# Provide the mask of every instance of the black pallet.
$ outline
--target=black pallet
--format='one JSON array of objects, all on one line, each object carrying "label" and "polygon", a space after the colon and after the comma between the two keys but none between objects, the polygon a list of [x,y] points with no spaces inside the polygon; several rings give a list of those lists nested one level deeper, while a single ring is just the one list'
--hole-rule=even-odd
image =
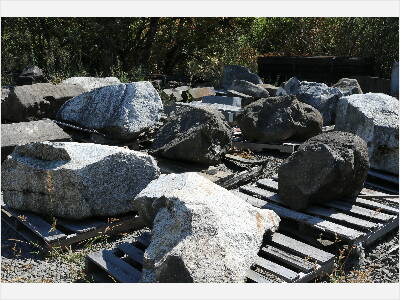
[{"label": "black pallet", "polygon": [[[332,271],[334,263],[334,255],[277,232],[272,235],[262,246],[254,265],[247,271],[247,282],[267,283],[276,282],[309,282],[319,276],[324,276]],[[139,282],[142,270],[144,252],[150,242],[150,235],[146,233],[131,243],[124,243],[117,245],[115,249],[111,250],[104,250],[90,254],[86,258],[86,271],[92,277],[95,282],[110,282],[133,283]]]},{"label": "black pallet", "polygon": [[2,220],[14,230],[19,235],[26,240],[38,243],[46,251],[51,248],[56,247],[64,248],[82,241],[95,237],[105,235],[110,236],[119,233],[139,229],[144,227],[142,220],[136,213],[132,213],[116,218],[94,218],[82,220],[69,220],[57,218],[55,224],[51,224],[41,216],[33,213],[18,210],[2,205],[1,210]]},{"label": "black pallet", "polygon": [[399,207],[398,200],[387,195],[387,197],[380,195],[378,196],[362,194],[357,198],[353,200],[330,201],[322,204],[312,206],[303,212],[296,211],[289,208],[281,201],[276,193],[278,189],[278,181],[271,179],[262,179],[253,184],[246,185],[239,188],[239,192],[232,191],[256,207],[270,209],[276,212],[281,218],[291,225],[290,231],[296,235],[309,238],[307,241],[315,245],[320,244],[316,239],[322,235],[333,240],[339,240],[350,245],[356,245],[360,244],[367,246],[379,239],[392,230],[399,227]]}]

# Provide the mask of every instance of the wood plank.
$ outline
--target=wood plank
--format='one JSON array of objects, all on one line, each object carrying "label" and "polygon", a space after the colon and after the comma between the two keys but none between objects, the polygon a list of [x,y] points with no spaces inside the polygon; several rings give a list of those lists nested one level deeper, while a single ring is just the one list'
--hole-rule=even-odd
[{"label": "wood plank", "polygon": [[318,206],[313,206],[309,208],[304,212],[322,217],[328,218],[329,219],[346,222],[348,224],[356,225],[358,227],[362,228],[362,229],[370,231],[381,226],[381,224],[375,223],[355,217],[342,213],[339,212],[334,209],[320,207]]},{"label": "wood plank", "polygon": [[252,270],[248,270],[245,276],[256,283],[273,283],[273,281],[269,280],[260,274]]},{"label": "wood plank", "polygon": [[291,251],[303,257],[308,257],[314,260],[318,263],[322,265],[327,263],[334,259],[334,255],[302,242],[277,232],[271,236],[271,241],[282,247]]},{"label": "wood plank", "polygon": [[40,217],[34,214],[24,211],[18,211],[8,207],[3,207],[7,211],[22,224],[31,230],[37,235],[41,238],[43,238],[47,243],[51,244],[57,241],[65,239],[68,236],[63,233],[57,229],[53,228],[53,226],[44,220]]},{"label": "wood plank", "polygon": [[137,248],[132,245],[133,244],[127,243],[122,243],[115,246],[129,256],[129,258],[138,263],[141,265],[143,265],[144,253],[144,251]]},{"label": "wood plank", "polygon": [[266,179],[261,179],[256,182],[257,185],[265,189],[271,190],[277,192],[278,190],[278,182],[268,178]]},{"label": "wood plank", "polygon": [[146,232],[142,234],[141,235],[136,241],[135,244],[137,243],[141,245],[143,248],[147,248],[151,241],[151,234],[148,232]]},{"label": "wood plank", "polygon": [[279,195],[275,193],[255,186],[250,185],[247,185],[239,187],[239,191],[247,193],[253,195],[255,195],[263,199],[270,201],[286,206],[284,202],[280,200]]},{"label": "wood plank", "polygon": [[394,208],[390,206],[379,203],[379,202],[367,200],[362,198],[357,198],[354,200],[348,200],[361,206],[362,206],[373,209],[374,210],[379,209],[379,211],[390,214],[393,214],[398,215],[399,213],[399,209]]},{"label": "wood plank", "polygon": [[340,201],[331,201],[320,204],[322,205],[337,209],[343,211],[347,213],[351,213],[356,215],[365,217],[382,222],[386,222],[394,218],[394,216],[382,213],[381,212],[368,209],[358,206],[348,202]]},{"label": "wood plank", "polygon": [[369,195],[386,196],[395,196],[397,195],[392,195],[380,192],[381,191],[372,190],[374,189],[369,189],[364,187],[360,193],[360,195]]},{"label": "wood plank", "polygon": [[249,149],[255,152],[260,152],[266,150],[277,150],[284,153],[292,153],[296,150],[295,149],[300,145],[296,143],[292,143],[274,144],[263,144],[259,143],[241,142],[234,142],[233,141],[232,146],[239,149]]},{"label": "wood plank", "polygon": [[249,170],[243,171],[238,174],[231,177],[226,178],[222,178],[216,181],[215,183],[227,189],[231,189],[244,184],[250,181],[259,176],[262,172],[263,167],[261,166],[256,166],[258,167],[254,167]]},{"label": "wood plank", "polygon": [[82,233],[94,230],[99,227],[102,226],[106,225],[106,223],[102,221],[96,220],[78,220],[80,221],[75,220],[57,219],[57,225],[62,227],[70,231],[77,233]]},{"label": "wood plank", "polygon": [[395,184],[398,185],[399,183],[399,177],[397,176],[387,174],[371,169],[368,172],[368,174],[369,176],[381,179]]},{"label": "wood plank", "polygon": [[234,194],[235,194],[254,206],[265,209],[270,209],[277,213],[280,217],[285,218],[310,226],[323,232],[328,232],[332,234],[336,235],[342,239],[342,240],[354,242],[361,240],[365,235],[365,233],[319,218],[320,217],[313,216],[300,212],[295,211],[281,206],[266,202],[266,201],[235,191]]},{"label": "wood plank", "polygon": [[399,216],[398,216],[391,221],[384,224],[383,225],[379,230],[372,232],[367,236],[365,240],[363,240],[363,245],[366,246],[370,245],[371,244],[377,240],[381,238],[389,232],[399,227]]},{"label": "wood plank", "polygon": [[310,262],[309,262],[303,258],[292,254],[280,249],[275,247],[271,245],[267,245],[261,249],[262,252],[267,254],[272,257],[281,262],[283,262],[289,265],[295,269],[299,270],[303,272],[309,272],[313,271],[316,267],[319,267],[319,265],[315,266],[316,265]]},{"label": "wood plank", "polygon": [[258,256],[256,259],[255,264],[263,268],[277,276],[287,282],[292,282],[297,278],[299,277],[299,274],[289,269],[282,266],[271,261]]},{"label": "wood plank", "polygon": [[122,260],[115,256],[112,250],[105,250],[93,253],[88,255],[87,259],[91,260],[91,262],[95,264],[105,271],[113,277],[118,281],[124,283],[132,283],[139,282],[141,276],[141,272]]},{"label": "wood plank", "polygon": [[370,187],[379,189],[384,190],[384,191],[392,194],[397,195],[399,194],[399,191],[389,187],[374,183],[368,180],[365,183],[366,186],[370,186]]}]

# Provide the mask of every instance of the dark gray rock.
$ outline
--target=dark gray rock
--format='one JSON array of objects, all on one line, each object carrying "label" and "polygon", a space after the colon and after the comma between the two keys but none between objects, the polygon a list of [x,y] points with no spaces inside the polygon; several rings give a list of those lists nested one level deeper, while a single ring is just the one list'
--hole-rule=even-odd
[{"label": "dark gray rock", "polygon": [[133,210],[133,199],[151,181],[159,177],[159,169],[153,157],[146,154],[118,147],[86,143],[62,142],[40,142],[15,147],[14,152],[2,163],[2,186],[4,202],[11,207],[44,215],[76,219],[81,219],[94,216],[115,216]]},{"label": "dark gray rock", "polygon": [[207,103],[214,104],[212,103],[219,104],[228,105],[232,106],[241,107],[241,105],[242,99],[239,97],[235,97],[217,96],[206,96],[202,98],[202,103]]},{"label": "dark gray rock", "polygon": [[337,108],[337,115],[335,129],[353,133],[364,139],[368,146],[369,157],[371,168],[388,172],[398,175],[399,169],[399,101],[395,98],[384,94],[374,93],[366,93],[368,94],[353,95],[341,98]]},{"label": "dark gray rock", "polygon": [[278,171],[279,185],[279,196],[290,208],[297,210],[301,210],[305,209],[314,203],[322,203],[333,200],[340,200],[356,197],[361,191],[369,169],[367,144],[359,137],[350,133],[336,131],[321,134],[310,139],[301,145],[298,150],[283,162]]},{"label": "dark gray rock", "polygon": [[125,84],[107,86],[85,93],[70,100],[61,107],[57,115],[60,120],[73,123],[86,128],[95,129],[105,134],[114,139],[128,140],[136,138],[139,134],[155,125],[160,118],[163,110],[163,105],[160,97],[150,82],[144,81]]},{"label": "dark gray rock", "polygon": [[229,89],[232,84],[234,80],[245,80],[252,83],[257,84],[261,84],[263,83],[260,77],[256,74],[251,72],[248,68],[236,65],[226,65],[224,67],[222,83],[222,87],[227,90],[228,89]]},{"label": "dark gray rock", "polygon": [[7,96],[2,96],[1,109],[1,115],[2,121],[15,122],[21,122],[41,119],[44,118],[54,118],[59,108],[68,100],[83,93],[85,91],[80,87],[75,85],[63,84],[54,85],[50,83],[36,83],[38,84],[10,87]]},{"label": "dark gray rock", "polygon": [[262,87],[252,83],[245,80],[234,80],[232,84],[229,89],[229,90],[233,90],[253,97],[255,99],[266,98],[270,96],[267,90]]},{"label": "dark gray rock", "polygon": [[246,106],[241,114],[237,118],[237,123],[241,130],[244,137],[250,140],[265,143],[279,143],[289,139],[294,140],[303,141],[322,132],[322,118],[319,112],[314,108],[297,100],[295,96],[283,96],[279,97],[270,97],[265,99],[261,99]]},{"label": "dark gray rock", "polygon": [[333,88],[337,88],[342,92],[343,96],[348,96],[354,94],[363,94],[363,93],[359,84],[357,80],[356,79],[342,78],[337,83],[332,86]]},{"label": "dark gray rock", "polygon": [[102,87],[106,86],[119,84],[121,83],[119,79],[115,77],[72,77],[62,81],[62,83],[67,84],[72,84],[80,86],[85,92],[91,91],[91,90]]},{"label": "dark gray rock", "polygon": [[70,141],[71,139],[70,135],[63,131],[57,124],[50,120],[40,120],[38,121],[24,122],[8,124],[3,124],[1,129],[1,158],[2,162],[14,149],[18,145],[23,145],[28,143],[46,141]]},{"label": "dark gray rock", "polygon": [[205,164],[214,164],[219,162],[223,154],[230,148],[232,140],[232,131],[221,113],[215,110],[206,107],[202,108],[189,105],[185,105],[175,111],[161,128],[156,136],[152,147],[152,151],[159,156],[175,160],[179,160]]},{"label": "dark gray rock", "polygon": [[26,67],[17,78],[17,84],[22,85],[28,85],[36,83],[41,83],[45,81],[44,74],[42,70],[37,66],[33,66],[29,67]]},{"label": "dark gray rock", "polygon": [[276,93],[279,88],[279,87],[269,84],[259,84],[257,85],[265,89],[266,89],[271,97],[275,97],[276,95]]},{"label": "dark gray rock", "polygon": [[278,89],[277,94],[278,96],[283,95],[295,95],[299,101],[310,105],[319,110],[323,118],[324,126],[332,125],[335,123],[336,111],[337,104],[339,100],[343,93],[337,88],[329,87],[324,83],[310,82],[304,81],[300,82],[297,78],[293,77],[286,82],[282,88]]},{"label": "dark gray rock", "polygon": [[273,211],[255,208],[229,191],[215,184],[196,173],[167,174],[150,183],[134,200],[135,207],[148,226],[152,227],[152,237],[150,245],[145,251],[142,278],[142,282],[237,282],[243,282],[248,270],[255,260],[265,232],[271,233],[277,230],[280,219]]}]

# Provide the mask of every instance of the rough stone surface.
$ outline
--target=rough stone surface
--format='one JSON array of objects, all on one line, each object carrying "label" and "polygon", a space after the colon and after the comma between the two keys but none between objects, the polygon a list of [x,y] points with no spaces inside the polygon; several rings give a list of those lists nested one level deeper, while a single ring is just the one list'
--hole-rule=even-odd
[{"label": "rough stone surface", "polygon": [[260,77],[256,74],[251,72],[248,68],[236,65],[226,65],[224,67],[222,83],[222,87],[225,89],[229,89],[232,84],[234,80],[245,80],[252,83],[257,84],[261,84],[263,83]]},{"label": "rough stone surface", "polygon": [[155,125],[160,118],[163,109],[163,105],[160,97],[150,82],[143,81],[102,87],[83,94],[70,100],[63,105],[56,116],[61,120],[74,123],[86,128],[95,129],[115,139],[121,139],[123,140],[135,138],[143,131]]},{"label": "rough stone surface", "polygon": [[1,103],[1,117],[3,121],[16,122],[21,122],[41,119],[42,118],[54,118],[59,108],[68,100],[83,93],[84,91],[81,87],[68,84],[62,84],[54,85],[50,83],[36,83],[38,84],[10,87],[9,90],[8,95],[4,96]]},{"label": "rough stone surface", "polygon": [[232,139],[232,131],[221,113],[215,110],[208,108],[203,108],[186,105],[178,109],[170,115],[169,119],[160,129],[154,140],[152,147],[152,151],[158,155],[169,159],[186,161],[204,164],[214,164],[219,162],[223,154],[228,150],[231,145]]},{"label": "rough stone surface", "polygon": [[72,84],[77,85],[83,88],[85,92],[87,92],[97,88],[106,86],[119,84],[121,83],[119,79],[115,77],[72,77],[65,80],[61,82],[67,84]]},{"label": "rough stone surface", "polygon": [[350,133],[336,131],[321,134],[310,139],[301,145],[298,150],[283,162],[278,171],[279,185],[279,193],[281,200],[293,209],[297,210],[301,210],[305,209],[314,203],[322,203],[333,200],[341,200],[356,197],[362,189],[369,169],[368,154],[366,143],[359,137]]},{"label": "rough stone surface", "polygon": [[229,191],[213,183],[207,179],[195,173],[168,174],[150,183],[134,200],[139,215],[143,216],[149,226],[153,225],[151,243],[145,252],[142,282],[243,282],[247,271],[254,262],[262,242],[263,235],[266,231],[273,232],[277,230],[280,219],[273,211],[255,208]]},{"label": "rough stone surface", "polygon": [[283,95],[295,95],[299,101],[303,102],[310,105],[319,110],[323,118],[324,122],[324,126],[332,125],[335,123],[336,111],[337,104],[342,93],[338,88],[328,87],[325,83],[310,82],[304,81],[300,82],[297,78],[293,77],[287,81],[282,88],[278,89],[277,94],[278,96]]},{"label": "rough stone surface", "polygon": [[133,210],[133,199],[151,181],[159,177],[159,169],[153,157],[146,154],[117,147],[86,143],[64,142],[39,142],[16,147],[12,154],[3,162],[1,171],[3,196],[4,202],[11,207],[45,215],[75,219],[81,219],[93,216],[114,216]]},{"label": "rough stone surface", "polygon": [[215,91],[213,87],[201,87],[199,88],[192,88],[187,91],[187,92],[190,96],[190,98],[194,100],[198,100],[206,96],[214,96],[216,95]]},{"label": "rough stone surface", "polygon": [[359,84],[357,80],[356,79],[342,78],[335,84],[331,87],[337,88],[342,92],[343,96],[348,96],[354,94],[361,94],[363,93]]},{"label": "rough stone surface", "polygon": [[255,99],[265,98],[270,96],[267,90],[262,87],[252,83],[245,80],[234,80],[232,84],[229,89],[232,90],[251,96]]},{"label": "rough stone surface", "polygon": [[368,146],[369,157],[371,168],[389,172],[398,175],[399,169],[399,101],[395,98],[384,94],[376,93],[370,93],[359,95],[353,95],[341,98],[337,108],[337,115],[335,127],[338,130],[350,132],[359,136],[365,140]]},{"label": "rough stone surface", "polygon": [[271,97],[254,102],[245,107],[242,114],[237,117],[237,123],[241,130],[244,137],[252,141],[256,141],[266,143],[276,143],[285,141],[289,139],[294,140],[303,141],[322,132],[322,118],[320,113],[314,108],[297,100],[295,96],[281,96],[279,97]]},{"label": "rough stone surface", "polygon": [[267,90],[270,96],[272,97],[276,96],[276,93],[279,88],[279,87],[269,84],[259,84],[257,85]]},{"label": "rough stone surface", "polygon": [[26,67],[17,78],[17,84],[22,85],[27,85],[31,84],[44,82],[44,74],[42,70],[37,66],[32,66],[30,67]]},{"label": "rough stone surface", "polygon": [[241,103],[242,99],[239,97],[235,97],[217,96],[206,96],[202,98],[202,103],[208,103],[213,104],[213,103],[217,104],[221,104],[233,106],[241,107]]},{"label": "rough stone surface", "polygon": [[14,149],[18,145],[22,145],[33,142],[50,141],[70,141],[71,139],[70,135],[63,131],[57,124],[50,120],[40,120],[38,121],[24,122],[8,124],[3,124],[1,130],[1,160],[3,161]]}]

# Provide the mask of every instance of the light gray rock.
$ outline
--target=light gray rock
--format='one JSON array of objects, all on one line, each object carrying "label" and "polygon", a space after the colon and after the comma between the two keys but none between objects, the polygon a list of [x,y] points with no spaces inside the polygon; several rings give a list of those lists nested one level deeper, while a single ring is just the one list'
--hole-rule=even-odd
[{"label": "light gray rock", "polygon": [[[221,112],[227,122],[230,124],[234,122],[242,110],[242,108],[236,105],[231,105],[215,103],[205,103],[201,101],[192,101],[194,102],[186,103],[179,103],[179,105],[184,106],[190,106],[203,108],[215,110]],[[222,97],[227,98],[229,97],[222,96]],[[240,100],[243,101],[243,99]]]},{"label": "light gray rock", "polygon": [[97,88],[106,86],[119,84],[121,83],[119,79],[115,77],[72,77],[62,81],[62,83],[68,84],[72,84],[77,85],[83,88],[85,92],[87,92]]},{"label": "light gray rock", "polygon": [[337,108],[337,115],[335,129],[353,133],[359,136],[365,140],[368,146],[369,159],[371,167],[375,169],[389,172],[398,175],[399,169],[399,104],[396,98],[384,94],[376,93],[369,93],[365,94],[357,94],[341,98]]},{"label": "light gray rock", "polygon": [[357,80],[356,79],[342,78],[337,83],[332,86],[333,88],[337,88],[342,92],[343,96],[348,96],[354,94],[361,94],[363,93],[359,84]]},{"label": "light gray rock", "polygon": [[217,96],[206,96],[202,98],[202,103],[219,104],[227,105],[232,106],[241,107],[241,100],[243,100],[239,97],[235,97]]},{"label": "light gray rock", "polygon": [[269,84],[259,84],[257,85],[267,90],[270,96],[272,97],[276,96],[276,93],[279,88],[279,87]]},{"label": "light gray rock", "polygon": [[20,85],[31,85],[29,84],[44,82],[44,74],[42,70],[37,66],[29,66],[31,67],[26,67],[17,78],[16,82]]},{"label": "light gray rock", "polygon": [[361,191],[369,169],[367,147],[365,142],[357,136],[347,132],[334,131],[332,132],[324,133],[311,138],[301,145],[298,150],[285,160],[281,165],[278,172],[279,186],[279,193],[280,199],[286,203],[290,208],[297,210],[303,210],[315,203],[323,203],[327,201],[349,199],[355,198]]},{"label": "light gray rock", "polygon": [[127,140],[135,138],[142,132],[155,125],[160,118],[163,110],[163,105],[160,97],[150,82],[145,81],[101,87],[83,94],[68,101],[61,107],[57,115],[58,119],[65,121],[74,123],[86,128],[95,129],[115,139]]},{"label": "light gray rock", "polygon": [[188,95],[189,93],[189,98],[194,100],[198,100],[206,96],[215,96],[216,94],[216,93],[213,87],[201,87],[199,88],[192,88],[187,91]]},{"label": "light gray rock", "polygon": [[316,109],[311,106],[297,100],[295,96],[282,96],[278,97],[271,97],[258,100],[248,105],[244,108],[242,113],[237,116],[237,123],[240,128],[243,135],[246,139],[263,143],[280,143],[289,140],[294,140],[303,141],[322,132],[322,116]]},{"label": "light gray rock", "polygon": [[273,211],[255,208],[229,191],[213,183],[207,179],[195,173],[165,175],[150,183],[134,200],[135,206],[139,213],[152,228],[152,237],[150,246],[145,250],[142,282],[201,282],[205,283],[230,282],[243,282],[247,271],[255,261],[265,232],[271,233],[277,230],[280,219]]},{"label": "light gray rock", "polygon": [[227,90],[228,89],[229,89],[232,84],[234,80],[245,80],[252,83],[257,84],[261,84],[263,83],[260,77],[256,74],[251,72],[248,68],[236,65],[226,65],[224,67],[222,83],[222,87]]},{"label": "light gray rock", "polygon": [[1,158],[2,162],[14,149],[18,145],[23,145],[28,143],[46,141],[70,141],[71,139],[70,135],[63,131],[57,124],[50,120],[40,120],[38,121],[24,122],[8,124],[3,124],[1,127]]},{"label": "light gray rock", "polygon": [[54,118],[59,108],[68,100],[83,93],[85,91],[80,87],[75,85],[63,84],[54,85],[50,83],[38,83],[36,84],[11,87],[10,86],[8,94],[5,94],[4,99],[2,95],[1,110],[1,118],[10,122],[21,122],[41,119],[42,118]]},{"label": "light gray rock", "polygon": [[304,81],[300,82],[297,78],[293,77],[287,81],[282,88],[278,89],[277,94],[278,96],[283,95],[295,95],[299,101],[310,105],[319,110],[323,118],[324,122],[324,126],[332,125],[335,123],[336,111],[337,104],[342,93],[338,88],[328,87],[325,83],[310,82]]},{"label": "light gray rock", "polygon": [[118,147],[86,143],[64,142],[38,142],[15,147],[14,152],[2,163],[2,186],[4,202],[11,207],[44,215],[76,219],[81,219],[94,216],[115,216],[133,210],[133,199],[151,181],[157,178],[160,173],[154,158],[146,154]]},{"label": "light gray rock", "polygon": [[184,105],[173,112],[165,124],[159,130],[154,140],[151,151],[159,156],[175,160],[185,161],[209,165],[218,163],[225,152],[230,148],[232,141],[232,132],[231,128],[224,119],[223,115],[219,111],[204,107],[197,107],[190,105]]},{"label": "light gray rock", "polygon": [[233,90],[253,97],[255,99],[265,98],[269,97],[269,94],[267,90],[260,86],[252,83],[245,80],[234,80],[232,84],[229,89],[229,90]]}]

